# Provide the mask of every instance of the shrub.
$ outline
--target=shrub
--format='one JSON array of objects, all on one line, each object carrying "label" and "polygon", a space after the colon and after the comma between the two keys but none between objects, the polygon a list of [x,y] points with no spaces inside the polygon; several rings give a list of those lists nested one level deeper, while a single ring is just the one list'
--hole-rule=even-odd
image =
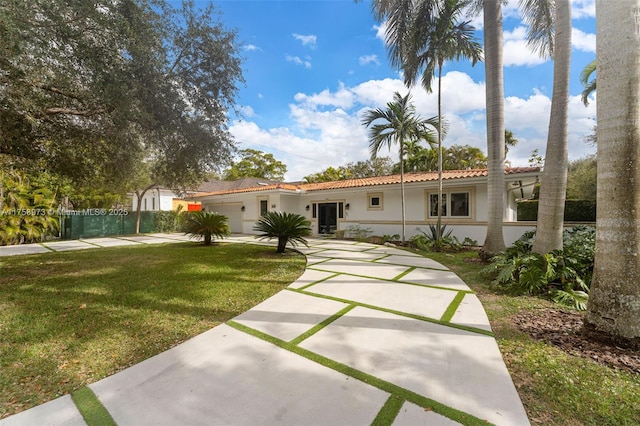
[{"label": "shrub", "polygon": [[[568,222],[595,222],[596,218],[596,204],[595,200],[565,200],[564,220]],[[539,200],[525,200],[517,202],[517,221],[536,221],[537,217]]]},{"label": "shrub", "polygon": [[367,238],[374,232],[369,228],[363,228],[358,225],[352,225],[345,230],[345,234],[352,238],[353,238],[357,241],[363,242],[367,240]]},{"label": "shrub", "polygon": [[485,271],[494,277],[492,284],[499,286],[514,294],[530,294],[547,295],[555,302],[581,310],[585,310],[593,268],[593,262],[595,250],[595,229],[587,226],[577,226],[572,229],[565,231],[563,235],[563,250],[558,250],[542,255],[531,251],[535,234],[535,230],[526,233],[504,252],[494,256]]},{"label": "shrub", "polygon": [[398,234],[390,235],[386,234],[381,237],[383,243],[387,243],[392,241],[396,241],[400,240],[400,235]]},{"label": "shrub", "polygon": [[436,225],[429,224],[428,232],[418,228],[417,229],[421,233],[410,238],[410,242],[420,250],[425,251],[451,251],[456,252],[462,250],[462,245],[456,237],[451,235],[452,231],[451,229],[447,231],[447,225],[442,225],[440,229],[441,233],[441,238],[437,241],[437,230]]},{"label": "shrub", "polygon": [[227,217],[218,213],[202,211],[196,211],[187,213],[184,224],[183,231],[192,238],[200,237],[200,236],[204,237],[204,245],[211,245],[213,237],[222,238],[230,235],[230,228],[227,221]]},{"label": "shrub", "polygon": [[154,220],[154,232],[176,232],[181,230],[184,224],[185,216],[182,212],[184,206],[180,205],[175,211],[159,211],[155,213]]},{"label": "shrub", "polygon": [[303,237],[311,235],[311,223],[303,216],[298,214],[282,212],[270,211],[261,216],[252,229],[263,233],[255,238],[271,240],[273,237],[278,239],[277,253],[285,253],[286,244],[290,242],[294,246],[300,243],[308,247],[307,242]]}]

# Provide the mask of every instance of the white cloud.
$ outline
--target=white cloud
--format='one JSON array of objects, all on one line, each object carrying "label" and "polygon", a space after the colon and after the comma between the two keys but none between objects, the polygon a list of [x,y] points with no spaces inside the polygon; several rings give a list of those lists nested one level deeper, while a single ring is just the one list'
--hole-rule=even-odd
[{"label": "white cloud", "polygon": [[527,45],[526,38],[527,27],[519,26],[510,31],[504,31],[504,66],[532,66],[539,65],[547,61],[547,59],[541,58],[538,54],[533,52],[531,48]]},{"label": "white cloud", "polygon": [[387,25],[387,21],[383,21],[380,25],[375,25],[371,28],[376,31],[376,38],[380,39],[386,46],[386,39],[385,37]]},{"label": "white cloud", "polygon": [[304,46],[308,46],[311,48],[315,48],[317,40],[317,36],[315,35],[302,35],[294,33],[291,35],[297,40],[301,42]]},{"label": "white cloud", "polygon": [[586,52],[590,52],[595,54],[596,50],[596,35],[592,34],[586,33],[576,28],[572,28],[572,44],[573,48]]},{"label": "white cloud", "polygon": [[354,99],[354,95],[352,91],[346,89],[343,83],[340,83],[337,92],[332,92],[326,89],[319,93],[310,95],[302,93],[298,93],[294,96],[294,100],[298,103],[308,105],[311,109],[315,109],[318,106],[334,106],[342,108],[349,108],[353,105]]},{"label": "white cloud", "polygon": [[[288,167],[286,180],[299,180],[307,175],[318,172],[330,166],[339,166],[369,158],[367,131],[361,123],[362,113],[366,110],[385,106],[392,98],[393,93],[397,91],[404,95],[408,90],[400,79],[387,78],[379,80],[368,80],[350,87],[341,82],[335,90],[326,89],[316,93],[297,93],[289,105],[289,122],[286,126],[263,129],[251,121],[235,121],[229,129],[243,148],[250,147],[271,153]],[[457,71],[451,71],[443,76],[443,111],[451,127],[444,143],[446,147],[455,144],[476,146],[486,151],[485,83],[475,81],[467,74]],[[535,89],[528,97],[509,97],[505,99],[505,127],[513,131],[519,141],[518,145],[510,150],[508,158],[513,166],[526,166],[533,150],[538,149],[540,155],[545,155],[551,99]],[[593,153],[594,148],[583,142],[585,137],[592,133],[595,114],[595,101],[586,109],[580,100],[580,95],[571,96],[569,107],[569,151],[571,160]],[[425,118],[437,115],[437,93],[428,94],[419,86],[412,89],[413,101],[418,113]],[[388,154],[395,160],[397,156],[394,151]],[[385,149],[380,155],[388,155]]]},{"label": "white cloud", "polygon": [[243,49],[247,51],[261,51],[263,50],[259,47],[255,45],[252,44],[248,44],[243,46]]},{"label": "white cloud", "polygon": [[373,55],[368,55],[360,56],[359,59],[359,64],[362,65],[366,65],[371,64],[380,65],[379,57],[375,54],[371,54]]},{"label": "white cloud", "polygon": [[295,63],[295,64],[303,66],[308,69],[310,69],[312,65],[310,61],[306,59],[304,60],[297,56],[287,55],[285,55],[285,57],[286,61]]},{"label": "white cloud", "polygon": [[[591,18],[595,17],[595,0],[571,0],[571,10],[572,18],[574,19]],[[609,0],[614,1],[616,0]]]},{"label": "white cloud", "polygon": [[254,110],[251,106],[247,105],[245,106],[240,106],[239,108],[241,113],[244,117],[251,118],[255,116],[256,115]]}]

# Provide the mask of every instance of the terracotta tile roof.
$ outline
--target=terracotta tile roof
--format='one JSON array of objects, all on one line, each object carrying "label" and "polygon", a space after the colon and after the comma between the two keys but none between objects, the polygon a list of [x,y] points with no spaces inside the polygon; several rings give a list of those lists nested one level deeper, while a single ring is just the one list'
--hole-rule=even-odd
[{"label": "terracotta tile roof", "polygon": [[211,192],[201,192],[194,195],[196,197],[239,193],[254,192],[273,190],[282,189],[292,191],[299,191],[299,186],[286,183],[274,183],[276,184],[271,184],[249,187],[215,191]]},{"label": "terracotta tile roof", "polygon": [[[393,175],[363,178],[337,181],[314,183],[303,183],[297,184],[281,183],[234,189],[203,193],[197,193],[195,197],[240,193],[255,192],[281,189],[292,191],[314,191],[340,189],[395,184],[400,184],[400,174]],[[443,171],[443,180],[447,180],[480,177],[485,177],[488,173],[487,169],[473,169],[471,170],[447,170]],[[406,173],[404,176],[405,183],[409,183],[433,181],[437,181],[438,177],[438,172],[418,172],[416,173]],[[533,173],[541,171],[538,167],[518,167],[514,168],[505,168],[505,174],[510,175],[522,173]]]},{"label": "terracotta tile roof", "polygon": [[[400,183],[400,174],[393,175],[327,182],[304,184],[300,185],[301,190],[310,191],[350,188],[357,187],[374,186]],[[459,179],[463,178],[482,177],[487,176],[488,172],[487,169],[474,169],[470,170],[443,170],[443,180]],[[438,172],[419,172],[417,173],[406,173],[404,176],[405,183],[409,183],[433,181],[437,181],[438,177]],[[538,172],[540,168],[534,167],[520,167],[518,168],[509,168],[505,169],[505,174],[513,174],[531,172]]]}]

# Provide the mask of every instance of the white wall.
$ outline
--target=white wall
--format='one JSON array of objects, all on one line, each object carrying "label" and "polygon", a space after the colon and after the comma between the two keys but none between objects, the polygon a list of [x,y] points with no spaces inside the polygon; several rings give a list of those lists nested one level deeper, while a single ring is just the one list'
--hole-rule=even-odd
[{"label": "white wall", "polygon": [[[141,211],[171,211],[173,208],[173,198],[179,198],[178,195],[171,191],[166,189],[151,189],[146,192],[142,199],[141,207]],[[133,195],[133,203],[132,210],[137,211],[137,203],[138,199],[135,193]],[[146,206],[144,205],[146,200]]]}]

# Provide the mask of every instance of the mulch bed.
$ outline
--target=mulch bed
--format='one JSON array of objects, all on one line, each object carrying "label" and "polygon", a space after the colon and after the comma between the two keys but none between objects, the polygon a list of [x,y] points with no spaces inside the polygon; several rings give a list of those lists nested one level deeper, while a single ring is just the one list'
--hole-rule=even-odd
[{"label": "mulch bed", "polygon": [[640,352],[627,349],[588,339],[582,329],[584,313],[573,311],[567,311],[549,308],[532,311],[526,311],[516,314],[512,319],[513,323],[522,331],[534,338],[551,344],[572,355],[588,358],[598,363],[619,369],[640,374]]}]

